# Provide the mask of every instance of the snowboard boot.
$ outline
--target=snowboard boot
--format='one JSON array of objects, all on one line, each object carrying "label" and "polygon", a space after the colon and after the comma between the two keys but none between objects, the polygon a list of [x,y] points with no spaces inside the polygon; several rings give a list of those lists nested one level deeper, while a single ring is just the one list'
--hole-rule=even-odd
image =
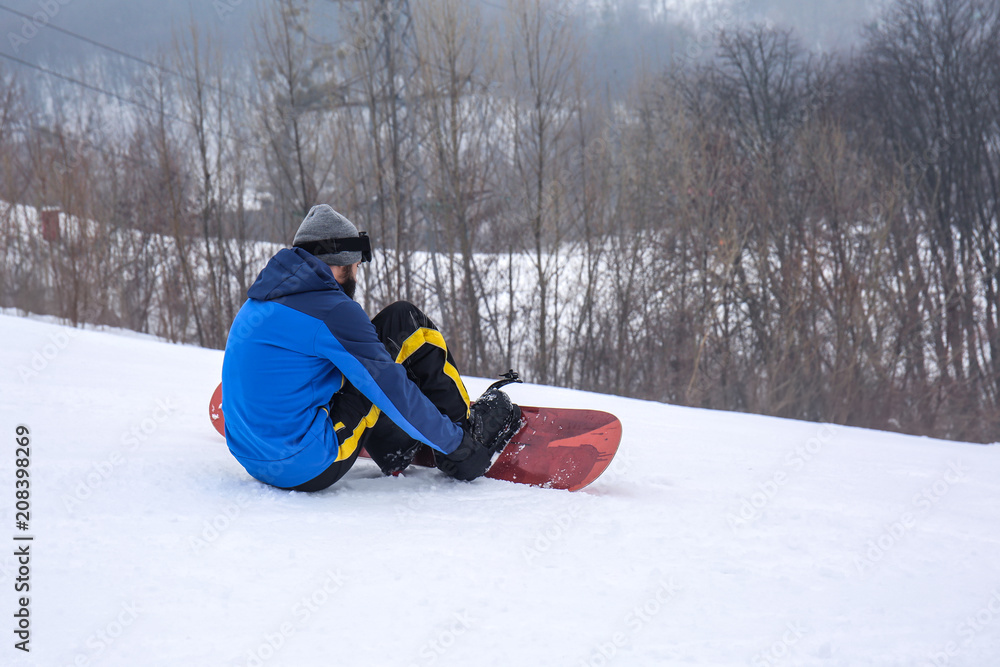
[{"label": "snowboard boot", "polygon": [[470,424],[473,437],[495,455],[503,450],[506,445],[522,426],[520,408],[512,402],[507,394],[499,389],[489,389],[471,405]]},{"label": "snowboard boot", "polygon": [[501,387],[513,382],[521,382],[516,372],[510,370],[502,379],[489,387],[472,405],[470,411],[470,424],[472,433],[476,440],[489,449],[494,455],[502,451],[503,449],[522,426],[520,407],[513,403],[505,392],[501,391]]},{"label": "snowboard boot", "polygon": [[381,469],[382,473],[386,475],[397,476],[412,463],[418,452],[423,445],[421,442],[411,438],[405,447],[393,450],[382,452],[377,463]]},{"label": "snowboard boot", "polygon": [[515,372],[511,371],[504,375],[505,379],[490,386],[477,401],[471,405],[469,423],[463,441],[455,451],[445,456],[435,451],[435,465],[449,476],[465,481],[471,481],[486,473],[497,456],[522,426],[521,410],[500,388],[509,382],[520,382]]}]

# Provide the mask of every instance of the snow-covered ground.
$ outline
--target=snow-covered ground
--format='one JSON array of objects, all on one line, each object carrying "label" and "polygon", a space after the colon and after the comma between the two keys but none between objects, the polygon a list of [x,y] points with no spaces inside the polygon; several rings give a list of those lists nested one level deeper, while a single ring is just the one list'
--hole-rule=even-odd
[{"label": "snow-covered ground", "polygon": [[[624,423],[624,439],[614,466],[588,489],[574,494],[488,480],[458,484],[427,468],[386,479],[366,460],[327,492],[311,495],[269,489],[247,477],[209,423],[206,404],[220,376],[222,352],[163,343],[137,334],[77,330],[0,314],[0,422],[6,443],[0,456],[0,508],[0,609],[5,620],[1,665],[568,665],[1000,665],[1000,448],[694,409],[531,385],[510,389],[520,403],[597,408],[614,412]],[[30,526],[26,532],[15,529],[16,426],[30,429]],[[30,543],[30,654],[15,649],[19,605],[17,548]],[[487,380],[469,379],[470,392],[484,390]]]}]

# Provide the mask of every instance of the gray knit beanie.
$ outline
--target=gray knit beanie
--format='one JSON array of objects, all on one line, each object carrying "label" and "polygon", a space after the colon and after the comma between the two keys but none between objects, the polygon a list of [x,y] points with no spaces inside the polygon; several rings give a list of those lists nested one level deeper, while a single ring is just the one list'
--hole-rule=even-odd
[{"label": "gray knit beanie", "polygon": [[[298,228],[293,241],[293,245],[313,241],[354,237],[358,237],[359,233],[355,225],[345,217],[326,204],[320,204],[312,207]],[[329,265],[340,266],[346,266],[362,261],[362,253],[358,251],[341,251],[341,252],[316,255],[318,259]]]}]

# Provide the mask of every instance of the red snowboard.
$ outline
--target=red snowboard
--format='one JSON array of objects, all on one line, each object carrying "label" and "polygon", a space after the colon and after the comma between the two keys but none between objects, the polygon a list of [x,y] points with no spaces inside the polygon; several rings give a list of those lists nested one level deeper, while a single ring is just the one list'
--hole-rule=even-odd
[{"label": "red snowboard", "polygon": [[[485,475],[490,478],[543,487],[576,491],[590,484],[605,471],[617,451],[622,435],[622,423],[614,416],[603,411],[565,408],[545,408],[521,406],[524,424]],[[224,420],[221,407],[221,383],[211,398],[209,410],[213,425],[224,436]],[[433,466],[432,450],[425,446],[418,453],[414,461],[416,465]],[[361,456],[368,456],[363,450]]]}]

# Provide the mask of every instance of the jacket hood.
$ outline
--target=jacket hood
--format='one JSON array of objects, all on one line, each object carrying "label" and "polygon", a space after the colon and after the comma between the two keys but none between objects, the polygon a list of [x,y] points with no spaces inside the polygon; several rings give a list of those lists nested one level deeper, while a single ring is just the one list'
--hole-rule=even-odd
[{"label": "jacket hood", "polygon": [[278,252],[268,263],[248,290],[247,294],[250,298],[265,301],[276,299],[294,294],[334,289],[340,292],[341,288],[326,265],[312,255],[299,248],[286,248]]}]

